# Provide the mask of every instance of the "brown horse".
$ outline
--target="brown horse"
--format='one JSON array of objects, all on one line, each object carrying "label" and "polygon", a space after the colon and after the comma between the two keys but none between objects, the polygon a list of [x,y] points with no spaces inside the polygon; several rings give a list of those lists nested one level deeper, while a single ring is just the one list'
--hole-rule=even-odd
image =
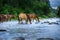
[{"label": "brown horse", "polygon": [[1,22],[11,20],[13,18],[15,18],[15,15],[4,14],[0,14],[0,20]]},{"label": "brown horse", "polygon": [[2,22],[7,20],[6,16],[4,14],[0,14],[0,21]]},{"label": "brown horse", "polygon": [[2,20],[2,15],[0,13],[0,23]]},{"label": "brown horse", "polygon": [[4,14],[5,20],[6,21],[10,20],[9,19],[7,14]]},{"label": "brown horse", "polygon": [[11,22],[11,19],[17,17],[14,15],[7,15],[9,21],[10,20]]},{"label": "brown horse", "polygon": [[38,16],[37,15],[33,13],[34,14],[28,14],[30,18],[30,19],[34,21],[35,20],[39,22],[40,22]]},{"label": "brown horse", "polygon": [[18,17],[19,24],[21,22],[19,21],[25,20],[26,21],[26,25],[28,21],[29,21],[31,25],[31,20],[29,16],[30,15],[28,15],[25,13],[20,13]]}]

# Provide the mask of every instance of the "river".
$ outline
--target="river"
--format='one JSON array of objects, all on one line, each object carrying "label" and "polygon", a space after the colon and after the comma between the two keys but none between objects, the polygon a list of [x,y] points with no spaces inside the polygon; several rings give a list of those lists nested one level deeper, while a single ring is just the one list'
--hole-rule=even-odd
[{"label": "river", "polygon": [[36,40],[40,38],[52,38],[54,40],[60,40],[60,18],[50,18],[46,19],[41,19],[39,23],[35,21],[33,22],[32,20],[32,24],[27,23],[29,24],[22,23],[24,24],[18,24],[18,21],[17,20],[13,21],[14,20],[11,21],[0,23],[0,30],[8,30],[6,31],[0,31],[0,40],[16,40],[16,38],[21,37],[22,37],[26,40]]}]

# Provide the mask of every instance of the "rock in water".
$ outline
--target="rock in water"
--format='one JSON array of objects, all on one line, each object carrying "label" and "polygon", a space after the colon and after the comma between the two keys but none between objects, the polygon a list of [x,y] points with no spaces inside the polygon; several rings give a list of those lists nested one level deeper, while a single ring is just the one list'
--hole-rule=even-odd
[{"label": "rock in water", "polygon": [[0,32],[7,31],[5,30],[0,30]]},{"label": "rock in water", "polygon": [[51,38],[39,38],[36,40],[54,40]]},{"label": "rock in water", "polygon": [[56,22],[52,22],[48,24],[55,24],[59,25],[60,24]]},{"label": "rock in water", "polygon": [[25,40],[25,38],[23,37],[17,37],[13,39],[17,40]]},{"label": "rock in water", "polygon": [[56,21],[59,22],[60,22],[60,20]]}]

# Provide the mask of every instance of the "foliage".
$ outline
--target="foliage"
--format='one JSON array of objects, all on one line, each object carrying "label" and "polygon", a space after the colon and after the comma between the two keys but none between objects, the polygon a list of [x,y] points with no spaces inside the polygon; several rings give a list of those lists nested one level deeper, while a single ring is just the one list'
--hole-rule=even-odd
[{"label": "foliage", "polygon": [[0,15],[1,13],[6,14],[13,14],[17,16],[19,13],[23,12],[34,13],[41,17],[48,17],[48,16],[51,11],[50,7],[49,0],[0,0]]},{"label": "foliage", "polygon": [[59,5],[57,11],[58,9],[57,13],[57,16],[60,17],[60,7]]}]

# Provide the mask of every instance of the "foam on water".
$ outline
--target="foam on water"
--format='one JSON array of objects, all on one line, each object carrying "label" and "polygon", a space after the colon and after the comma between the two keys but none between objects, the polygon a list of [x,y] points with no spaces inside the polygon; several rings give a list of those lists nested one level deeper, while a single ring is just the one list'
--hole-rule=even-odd
[{"label": "foam on water", "polygon": [[[60,24],[58,25],[59,24],[55,24],[43,23],[42,25],[42,22],[47,22],[47,21],[51,23],[52,22],[54,22],[60,21],[60,19],[58,18],[50,18],[48,19],[39,20],[41,21],[39,23],[35,21],[33,22],[32,20],[32,24],[27,23],[29,24],[18,24],[18,21],[11,21],[0,23],[0,29],[4,29],[8,31],[6,32],[0,32],[0,38],[3,38],[5,40],[15,40],[12,38],[17,37],[23,37],[27,40],[30,40],[28,39],[32,40],[36,40],[38,38],[48,38],[46,37],[51,38],[52,38],[56,40],[58,40],[55,38],[58,38],[59,40],[60,36]],[[59,23],[60,23],[60,22],[57,22]]]}]

